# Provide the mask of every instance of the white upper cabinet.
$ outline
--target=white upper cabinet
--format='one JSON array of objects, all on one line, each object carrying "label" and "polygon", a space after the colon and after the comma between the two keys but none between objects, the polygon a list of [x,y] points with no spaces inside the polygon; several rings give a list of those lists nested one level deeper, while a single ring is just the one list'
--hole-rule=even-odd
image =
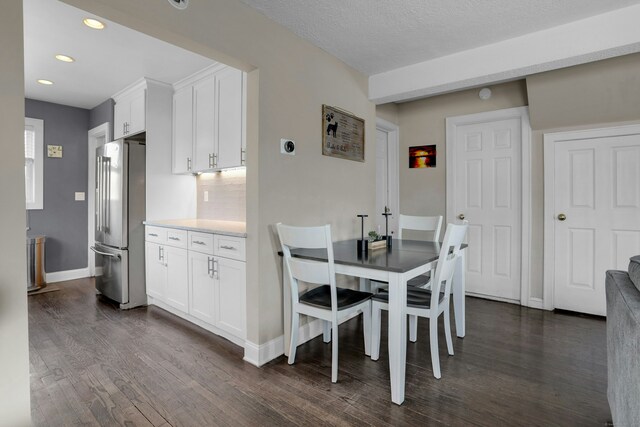
[{"label": "white upper cabinet", "polygon": [[193,89],[190,85],[175,91],[173,97],[173,143],[172,166],[172,172],[177,174],[190,173],[193,168],[193,124],[192,115]]},{"label": "white upper cabinet", "polygon": [[113,97],[115,102],[114,113],[114,139],[119,139],[125,137],[134,135],[145,131],[146,127],[146,81],[143,80],[126,89]]},{"label": "white upper cabinet", "polygon": [[[242,71],[221,65],[215,65],[174,85],[174,124],[173,173],[192,173],[217,170],[234,167],[243,166],[245,157],[245,76]],[[191,143],[191,149],[189,150],[189,139]],[[184,166],[190,164],[191,168]],[[189,93],[191,98],[189,103]],[[185,159],[190,158],[190,162]]]},{"label": "white upper cabinet", "polygon": [[216,106],[217,110],[216,119],[217,128],[216,137],[217,146],[216,168],[226,168],[239,166],[243,165],[243,160],[244,156],[242,143],[243,137],[243,73],[236,69],[228,68],[221,71],[216,74],[216,91],[217,101]]},{"label": "white upper cabinet", "polygon": [[194,132],[195,170],[200,171],[208,170],[214,168],[217,154],[216,151],[216,137],[215,133],[216,125],[216,109],[215,76],[211,75],[200,80],[193,85],[194,100],[193,104]]}]

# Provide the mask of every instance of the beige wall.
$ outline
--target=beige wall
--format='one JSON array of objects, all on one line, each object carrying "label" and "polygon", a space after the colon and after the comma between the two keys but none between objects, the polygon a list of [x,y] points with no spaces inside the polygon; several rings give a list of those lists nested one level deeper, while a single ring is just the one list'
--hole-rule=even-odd
[{"label": "beige wall", "polygon": [[[367,99],[367,78],[328,54],[296,36],[240,2],[220,0],[193,2],[186,11],[177,11],[164,2],[153,0],[65,0],[66,2],[122,24],[236,67],[250,71],[248,92],[247,203],[248,237],[247,243],[248,339],[255,343],[264,343],[282,334],[282,302],[280,260],[276,253],[277,243],[271,227],[279,221],[303,225],[331,223],[335,239],[351,237],[357,234],[356,214],[362,212],[374,214],[375,159],[368,154],[365,164],[321,156],[321,104],[334,105],[352,112],[366,120],[367,144],[375,133],[375,106]],[[297,156],[286,156],[279,154],[279,139],[286,137],[297,141]]]},{"label": "beige wall", "polygon": [[[402,213],[424,215],[445,215],[445,198],[446,192],[445,173],[445,117],[528,105],[532,130],[532,148],[531,156],[532,180],[531,297],[543,297],[543,213],[544,189],[543,136],[545,132],[601,127],[640,120],[640,54],[630,55],[530,76],[524,81],[513,82],[492,86],[493,96],[489,101],[482,101],[477,97],[478,89],[474,89],[391,106],[385,105],[376,107],[378,116],[400,125],[400,204]],[[438,147],[437,167],[432,169],[409,169],[407,165],[408,146],[436,143]]]},{"label": "beige wall", "polygon": [[[478,88],[396,105],[400,130],[399,160],[400,190],[400,210],[402,214],[421,215],[445,215],[446,176],[445,137],[445,119],[448,117],[522,106],[527,104],[526,88],[524,80],[491,86],[493,94],[489,100],[483,101],[478,98]],[[410,146],[427,145],[435,144],[437,151],[437,164],[436,168],[416,169],[408,169],[408,150]],[[389,118],[388,109],[385,116]]]},{"label": "beige wall", "polygon": [[3,47],[0,51],[0,137],[3,153],[0,157],[0,198],[2,202],[0,212],[0,279],[0,426],[30,426],[29,368],[26,282],[25,236],[24,151],[21,142],[24,131],[24,100],[22,2],[18,0],[4,1],[0,19],[0,36],[3,41]]},{"label": "beige wall", "polygon": [[376,117],[383,119],[397,125],[399,124],[399,120],[398,111],[399,109],[398,104],[392,103],[377,105],[376,108]]}]

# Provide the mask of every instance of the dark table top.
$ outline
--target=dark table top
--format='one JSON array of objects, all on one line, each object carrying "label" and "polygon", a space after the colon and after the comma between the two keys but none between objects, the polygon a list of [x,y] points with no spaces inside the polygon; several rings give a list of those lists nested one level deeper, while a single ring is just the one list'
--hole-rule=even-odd
[{"label": "dark table top", "polygon": [[[359,256],[357,249],[357,239],[333,242],[335,264],[349,265],[387,271],[404,273],[429,262],[437,260],[440,252],[440,243],[411,240],[403,240],[393,239],[391,247],[372,250],[368,250],[368,256]],[[327,261],[326,249],[294,249],[291,256],[312,260]]]}]

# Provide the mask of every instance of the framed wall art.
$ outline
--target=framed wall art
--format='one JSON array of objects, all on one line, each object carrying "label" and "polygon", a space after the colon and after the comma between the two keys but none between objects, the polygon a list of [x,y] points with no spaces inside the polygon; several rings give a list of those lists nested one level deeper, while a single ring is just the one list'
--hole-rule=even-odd
[{"label": "framed wall art", "polygon": [[409,168],[427,168],[436,167],[436,145],[424,145],[422,146],[417,146],[409,147]]},{"label": "framed wall art", "polygon": [[322,143],[322,153],[323,155],[361,162],[365,162],[365,148],[364,144],[365,138],[365,120],[338,108],[324,105],[322,107],[322,128],[323,132]]}]

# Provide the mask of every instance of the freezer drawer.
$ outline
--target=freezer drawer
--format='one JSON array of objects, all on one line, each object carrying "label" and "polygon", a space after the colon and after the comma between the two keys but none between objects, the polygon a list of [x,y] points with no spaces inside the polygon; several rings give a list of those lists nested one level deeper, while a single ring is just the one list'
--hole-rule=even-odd
[{"label": "freezer drawer", "polygon": [[96,265],[102,264],[102,274],[96,277],[96,289],[102,294],[108,298],[123,304],[129,303],[129,277],[128,273],[129,265],[129,254],[127,249],[117,249],[102,245],[96,244],[92,249],[96,255]]}]

